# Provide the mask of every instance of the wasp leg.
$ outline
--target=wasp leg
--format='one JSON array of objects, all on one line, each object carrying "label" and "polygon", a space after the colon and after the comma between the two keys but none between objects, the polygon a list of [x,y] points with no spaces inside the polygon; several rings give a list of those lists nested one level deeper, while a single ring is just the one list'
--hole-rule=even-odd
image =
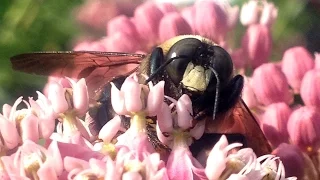
[{"label": "wasp leg", "polygon": [[220,96],[219,97],[218,109],[218,113],[224,112],[228,110],[234,106],[237,102],[238,101],[242,91],[244,83],[244,80],[242,76],[240,75],[236,75],[221,92]]}]

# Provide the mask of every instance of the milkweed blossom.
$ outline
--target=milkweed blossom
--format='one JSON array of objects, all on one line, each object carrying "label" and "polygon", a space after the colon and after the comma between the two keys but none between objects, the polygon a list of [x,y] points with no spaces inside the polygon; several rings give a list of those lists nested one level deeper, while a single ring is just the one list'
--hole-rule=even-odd
[{"label": "milkweed blossom", "polygon": [[[243,145],[239,143],[229,143],[223,135],[209,153],[206,164],[202,165],[192,154],[188,146],[201,137],[204,131],[205,124],[201,122],[195,125],[192,121],[192,102],[187,95],[183,95],[177,100],[164,96],[164,81],[147,86],[139,83],[134,74],[126,78],[120,90],[113,86],[111,92],[112,105],[115,111],[119,114],[104,125],[96,138],[90,137],[90,131],[87,131],[81,118],[88,109],[84,110],[77,107],[87,107],[88,97],[87,87],[84,78],[77,82],[68,79],[69,84],[72,89],[64,89],[62,85],[56,84],[56,88],[52,88],[53,93],[49,92],[51,98],[47,98],[39,92],[39,103],[46,104],[47,111],[42,111],[42,116],[36,116],[32,119],[38,119],[27,126],[21,126],[18,119],[9,117],[16,117],[26,110],[26,117],[31,109],[37,110],[33,100],[29,98],[31,106],[26,102],[27,108],[16,111],[16,104],[21,102],[23,98],[19,98],[13,108],[9,111],[9,105],[5,105],[1,121],[9,123],[8,127],[15,133],[13,137],[7,135],[5,129],[1,129],[3,154],[1,158],[3,175],[11,178],[48,179],[81,179],[85,178],[124,179],[203,179],[234,178],[238,176],[254,179],[261,179],[265,177],[273,177],[286,178],[281,161],[273,155],[257,158],[251,148],[236,150]],[[44,120],[40,117],[50,117],[53,122],[57,120],[58,124],[45,123],[57,128],[55,133],[51,127],[51,132],[45,131],[47,136],[41,136],[43,127],[38,121]],[[147,129],[149,123],[148,118],[155,115],[158,120],[152,131]],[[130,128],[122,127],[120,116],[130,118]],[[153,144],[156,140],[166,146],[162,151]],[[84,106],[76,106],[77,102],[71,103],[75,96],[78,102],[84,103]],[[54,112],[55,103],[60,103],[62,108]],[[156,139],[149,139],[148,133],[153,131]],[[169,105],[164,101],[165,97],[172,102]],[[39,141],[45,141],[42,145],[38,144]],[[24,118],[22,120],[27,121],[32,118]],[[23,133],[28,133],[25,137]],[[278,166],[276,161],[280,162]]]},{"label": "milkweed blossom", "polygon": [[[274,46],[272,28],[277,19],[278,9],[274,4],[265,0],[249,0],[242,7],[230,5],[228,1],[215,1],[203,0],[186,7],[178,7],[169,3],[144,2],[126,14],[112,3],[109,7],[110,11],[103,11],[107,3],[90,1],[81,10],[77,17],[82,22],[94,28],[105,27],[105,36],[95,40],[85,40],[75,45],[74,50],[150,53],[154,47],[175,36],[187,34],[199,35],[213,41],[231,54],[236,73],[246,76],[242,97],[247,104],[274,150],[269,154],[258,157],[252,149],[243,144],[229,142],[225,135],[220,135],[214,146],[201,157],[194,156],[189,147],[203,136],[206,131],[206,123],[193,120],[192,102],[186,93],[175,99],[164,94],[165,82],[141,84],[135,74],[128,76],[120,86],[111,83],[111,101],[107,107],[116,111],[114,117],[104,117],[106,123],[101,125],[100,130],[94,127],[95,117],[90,115],[96,110],[97,100],[93,103],[88,91],[88,79],[77,79],[73,77],[50,77],[43,93],[37,92],[37,99],[30,97],[26,100],[20,96],[12,106],[5,103],[0,119],[0,176],[4,179],[124,179],[182,179],[186,180],[199,179],[217,180],[222,179],[237,180],[278,179],[316,179],[320,177],[319,166],[319,131],[319,77],[320,58],[319,53],[312,54],[301,46],[293,47],[283,52],[281,61],[275,62],[272,55]],[[233,33],[236,25],[242,25],[246,29],[242,33]],[[240,39],[239,44],[235,43],[233,39]]]}]

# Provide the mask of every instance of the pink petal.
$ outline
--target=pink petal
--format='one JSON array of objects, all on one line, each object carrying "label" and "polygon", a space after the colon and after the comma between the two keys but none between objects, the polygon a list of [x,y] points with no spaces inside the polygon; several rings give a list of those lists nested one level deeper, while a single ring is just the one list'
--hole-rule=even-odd
[{"label": "pink petal", "polygon": [[76,158],[72,157],[68,157],[68,156],[64,158],[64,166],[65,170],[69,171],[69,172],[74,169],[85,169],[89,168],[89,164],[88,162],[81,159]]},{"label": "pink petal", "polygon": [[131,78],[126,78],[129,80],[124,83],[127,83],[125,87],[127,88],[125,90],[124,88],[125,106],[127,110],[127,111],[132,112],[138,112],[142,109],[141,94],[141,89],[140,84],[139,84]]},{"label": "pink petal", "polygon": [[261,14],[260,23],[268,26],[271,27],[272,25],[275,21],[278,15],[278,10],[273,3],[266,3],[268,2],[264,3],[264,7]]},{"label": "pink petal", "polygon": [[120,129],[121,125],[121,120],[119,116],[115,116],[115,117],[106,123],[102,128],[99,133],[99,139],[101,139],[105,142],[111,142],[111,141],[115,136]]},{"label": "pink petal", "polygon": [[[117,32],[101,40],[107,51],[116,52],[129,52],[133,53],[141,49],[142,47],[140,41],[137,36],[132,36],[127,34],[120,31],[121,32]],[[123,39],[126,39],[126,41],[123,41]]]},{"label": "pink petal", "polygon": [[192,30],[190,26],[189,25],[178,12],[173,12],[171,13],[165,14],[165,15],[161,20],[159,26],[159,37],[161,42],[163,42],[169,39],[179,35],[184,35],[191,34],[192,32]]},{"label": "pink petal", "polygon": [[80,116],[84,115],[87,111],[89,107],[89,99],[87,87],[86,82],[84,78],[81,78],[73,87],[73,104],[76,111],[77,109],[77,115]]},{"label": "pink petal", "polygon": [[197,122],[197,123],[194,128],[193,127],[190,131],[190,134],[193,138],[197,140],[201,138],[204,132],[205,128],[205,122],[203,121],[199,121],[201,122]]},{"label": "pink petal", "polygon": [[320,69],[315,69],[313,70],[309,70],[304,76],[301,83],[300,94],[303,101],[305,105],[309,106],[313,106],[320,107]]},{"label": "pink petal", "polygon": [[1,114],[0,117],[0,131],[3,138],[5,142],[4,142],[6,147],[9,149],[12,149],[17,146],[20,142],[20,137],[16,128],[15,122],[5,119]]},{"label": "pink petal", "polygon": [[313,107],[303,106],[305,107],[300,107],[300,108],[293,111],[289,118],[287,128],[288,128],[288,132],[291,139],[292,144],[294,144],[298,146],[305,151],[309,151],[310,147],[312,151],[318,148],[320,139],[320,121],[319,123],[320,114],[317,108]]},{"label": "pink petal", "polygon": [[171,13],[172,12],[178,12],[177,8],[176,7],[176,6],[171,3],[169,3],[163,2],[165,3],[161,3],[157,4],[158,8],[163,12],[163,14]]},{"label": "pink petal", "polygon": [[255,86],[252,86],[252,87],[258,101],[263,104],[266,105],[277,102],[284,102],[288,104],[292,102],[293,98],[293,94],[292,93],[289,89],[288,83],[286,78],[282,71],[274,64],[270,63],[267,63],[262,65],[254,70],[251,83]]},{"label": "pink petal", "polygon": [[164,100],[164,81],[161,81],[153,87],[151,88],[148,96],[147,105],[147,111],[150,116],[152,116],[156,115],[159,110],[160,109],[162,104]]},{"label": "pink petal", "polygon": [[42,164],[37,172],[37,176],[38,174],[39,179],[47,179],[58,180],[57,174],[56,173],[54,169],[53,167],[52,169],[52,164],[50,164],[46,162],[43,164]]},{"label": "pink petal", "polygon": [[161,132],[168,133],[172,132],[173,128],[173,122],[170,108],[169,107],[166,103],[162,103],[162,104],[161,108],[159,112],[162,112],[157,115],[157,125],[158,125]]},{"label": "pink petal", "polygon": [[263,64],[264,63],[268,62],[269,57],[271,53],[272,45],[272,40],[271,33],[269,28],[263,25],[258,24],[256,25],[250,25],[242,39],[242,43],[241,45],[244,51],[244,52],[249,59],[248,58],[251,67],[255,68]]},{"label": "pink petal", "polygon": [[22,96],[18,98],[15,102],[11,108],[10,115],[8,118],[8,119],[13,121],[16,111],[17,106],[22,102]]},{"label": "pink petal", "polygon": [[20,126],[21,128],[21,133],[22,141],[30,140],[34,142],[38,142],[39,138],[38,123],[38,119],[35,115],[31,114],[30,114],[21,120]]},{"label": "pink petal", "polygon": [[186,149],[182,148],[178,148],[171,152],[167,162],[166,169],[167,167],[168,175],[170,180],[179,180],[184,179],[186,180],[193,179],[193,175],[192,168],[191,159],[190,159],[192,155]]},{"label": "pink petal", "polygon": [[228,142],[225,136],[223,135],[210,152],[207,160],[207,164],[205,170],[205,172],[208,178],[211,179],[218,179],[226,167],[227,157],[227,152],[224,151],[224,148],[226,148],[228,144]]},{"label": "pink petal", "polygon": [[282,102],[283,103],[275,103],[270,105],[266,107],[265,111],[261,119],[262,121],[262,128],[264,133],[267,138],[275,147],[279,145],[280,143],[284,142],[288,142],[289,137],[287,129],[287,123],[289,118],[292,111],[288,105]]},{"label": "pink petal", "polygon": [[192,103],[189,97],[185,94],[181,96],[177,102],[176,107],[177,112],[178,116],[178,121],[177,123],[179,127],[183,129],[187,129],[191,127],[192,127],[192,113],[193,115],[192,107]]},{"label": "pink petal", "polygon": [[205,37],[210,37],[210,39],[212,39],[216,41],[220,41],[225,35],[228,27],[227,16],[223,9],[215,2],[213,1],[196,1],[194,6],[195,6],[196,11],[195,18],[195,23],[196,31],[200,34]]},{"label": "pink petal", "polygon": [[49,146],[48,149],[48,151],[51,157],[50,158],[50,164],[51,162],[50,166],[54,168],[56,173],[59,175],[62,173],[63,169],[63,161],[61,157],[60,151],[58,147],[58,142],[56,141],[52,141]]},{"label": "pink petal", "polygon": [[151,2],[147,2],[137,7],[134,13],[135,24],[137,29],[137,30],[141,36],[147,43],[148,44],[154,44],[158,39],[158,33],[159,25],[160,21],[163,16],[163,12],[157,7],[157,5]]},{"label": "pink petal", "polygon": [[11,110],[12,107],[10,105],[6,104],[4,104],[3,107],[2,112],[3,110],[3,116],[8,119],[9,119]]},{"label": "pink petal", "polygon": [[314,68],[314,61],[312,55],[303,47],[298,46],[289,49],[285,51],[285,52],[282,59],[282,70],[286,77],[290,86],[296,91],[294,92],[299,92],[301,84],[302,79],[305,73],[310,70]]},{"label": "pink petal", "polygon": [[53,108],[56,113],[63,113],[67,110],[69,109],[68,104],[65,97],[65,91],[63,87],[60,84],[53,82],[50,85],[48,95],[48,99],[51,101],[52,105]]},{"label": "pink petal", "polygon": [[240,21],[243,25],[248,26],[246,25],[256,24],[258,22],[259,18],[259,9],[258,2],[256,1],[249,1],[243,5],[241,9],[240,16]]},{"label": "pink petal", "polygon": [[196,14],[195,8],[194,6],[190,6],[190,7],[183,8],[181,12],[182,17],[187,21],[192,30],[192,33],[190,34],[197,34],[195,28],[195,12]]},{"label": "pink petal", "polygon": [[123,33],[132,36],[137,38],[135,39],[139,39],[140,38],[138,33],[134,24],[128,17],[124,15],[120,15],[110,20],[107,25],[107,34],[108,36],[112,36],[118,32],[122,32]]},{"label": "pink petal", "polygon": [[111,88],[111,103],[114,110],[117,114],[121,115],[125,115],[127,112],[125,108],[124,100],[124,96],[122,92],[118,90],[118,88],[112,83],[111,82],[112,87]]},{"label": "pink petal", "polygon": [[282,143],[284,144],[280,144],[272,153],[273,154],[280,158],[285,168],[286,177],[294,176],[298,178],[299,179],[303,179],[304,170],[303,170],[305,166],[303,155],[300,149],[294,145],[288,144]]}]

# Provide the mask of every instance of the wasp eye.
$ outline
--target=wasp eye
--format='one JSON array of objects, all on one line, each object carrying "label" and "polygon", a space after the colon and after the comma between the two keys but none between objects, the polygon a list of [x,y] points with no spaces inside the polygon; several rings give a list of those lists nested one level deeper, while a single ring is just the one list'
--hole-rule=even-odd
[{"label": "wasp eye", "polygon": [[231,79],[233,71],[233,63],[231,58],[228,52],[224,49],[218,46],[213,46],[213,50],[214,54],[213,58],[211,61],[211,65],[214,70],[218,73],[219,78],[221,82],[227,82]]},{"label": "wasp eye", "polygon": [[166,57],[167,60],[172,60],[170,59],[175,58],[166,68],[167,72],[171,79],[175,84],[179,84],[182,79],[189,62],[193,59],[199,47],[202,46],[202,42],[200,40],[193,38],[185,38],[175,43],[170,49]]}]

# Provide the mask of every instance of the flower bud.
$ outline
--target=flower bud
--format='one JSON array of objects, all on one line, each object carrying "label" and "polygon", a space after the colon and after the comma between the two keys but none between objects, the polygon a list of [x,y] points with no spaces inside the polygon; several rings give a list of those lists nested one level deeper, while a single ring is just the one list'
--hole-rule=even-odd
[{"label": "flower bud", "polygon": [[278,10],[274,5],[273,3],[264,3],[264,8],[263,8],[260,20],[260,24],[266,25],[266,26],[270,27],[275,21],[278,15]]},{"label": "flower bud", "polygon": [[286,175],[287,177],[294,176],[298,178],[298,179],[302,179],[304,173],[303,168],[304,170],[304,164],[303,155],[299,148],[293,145],[283,143],[279,145],[272,153],[273,154],[280,158],[283,164],[284,164]]},{"label": "flower bud", "polygon": [[147,2],[137,7],[134,13],[134,17],[136,28],[138,32],[141,36],[141,38],[147,42],[147,44],[154,44],[152,43],[158,40],[158,33],[159,25],[160,21],[164,14],[163,13],[155,4],[151,2]]},{"label": "flower bud", "polygon": [[308,71],[304,76],[301,83],[300,93],[301,97],[304,102],[305,105],[309,106],[313,106],[320,107],[320,69],[315,69]]},{"label": "flower bud", "polygon": [[227,16],[227,15],[224,11],[216,2],[212,1],[196,1],[195,4],[196,13],[195,16],[195,25],[196,31],[200,34],[205,37],[209,37],[209,38],[219,42],[225,35],[228,27]]},{"label": "flower bud", "polygon": [[245,78],[244,86],[242,92],[242,98],[246,104],[249,108],[253,108],[253,107],[257,106],[257,100],[255,94],[254,95],[253,89],[251,85],[251,79],[247,78]]},{"label": "flower bud", "polygon": [[[107,35],[110,36],[111,36],[117,33],[117,32],[121,32],[136,38],[138,39],[139,37],[139,33],[138,33],[134,24],[127,16],[121,15],[122,16],[118,16],[110,20],[107,25]],[[121,42],[120,40],[119,42]]]},{"label": "flower bud", "polygon": [[295,92],[299,92],[301,84],[302,79],[304,75],[306,72],[314,67],[314,63],[313,58],[309,52],[303,47],[294,47],[287,50],[285,52],[282,59],[282,70],[286,76],[288,80],[289,85],[293,88]]},{"label": "flower bud", "polygon": [[275,103],[268,106],[267,107],[261,119],[262,121],[262,129],[266,137],[271,143],[275,147],[284,142],[288,142],[289,135],[288,134],[287,127],[287,123],[290,115],[292,111],[291,110],[289,106],[285,103],[281,102],[282,103]]},{"label": "flower bud", "polygon": [[308,152],[312,152],[317,149],[320,141],[320,112],[314,107],[305,106],[297,109],[290,115],[288,122],[288,127],[287,125],[289,135],[292,142],[294,144],[298,146],[303,150]]},{"label": "flower bud", "polygon": [[169,13],[167,14],[161,19],[159,27],[159,37],[161,42],[163,42],[169,39],[178,35],[182,35],[191,34],[192,32],[191,28],[189,25],[183,18],[180,14],[181,13],[174,12],[173,13]]},{"label": "flower bud", "polygon": [[182,8],[181,14],[182,16],[186,21],[188,23],[192,30],[192,34],[196,34],[195,25],[195,12],[196,14],[195,7],[193,6],[189,6],[191,7],[187,7],[183,9]]},{"label": "flower bud", "polygon": [[284,74],[281,71],[275,64],[271,63],[267,63],[262,65],[256,69],[255,70],[252,77],[252,87],[255,94],[259,102],[265,105],[268,105],[272,103],[279,102],[284,102],[288,104],[289,104],[293,101],[292,93],[290,93],[288,84]]},{"label": "flower bud", "polygon": [[248,62],[251,67],[255,68],[268,61],[268,59],[271,53],[272,45],[272,39],[270,31],[268,27],[263,25],[257,24],[249,26],[243,38],[242,39],[242,47],[244,51],[244,52],[248,58]]},{"label": "flower bud", "polygon": [[240,21],[242,24],[242,25],[246,26],[248,25],[257,23],[259,19],[259,10],[258,1],[249,1],[242,6],[240,14]]},{"label": "flower bud", "polygon": [[[107,50],[107,51],[114,52],[135,52],[141,48],[139,41],[135,36],[132,36],[122,32],[119,32],[115,33],[111,36],[109,36],[101,40]],[[123,41],[125,38],[125,42]]]}]

